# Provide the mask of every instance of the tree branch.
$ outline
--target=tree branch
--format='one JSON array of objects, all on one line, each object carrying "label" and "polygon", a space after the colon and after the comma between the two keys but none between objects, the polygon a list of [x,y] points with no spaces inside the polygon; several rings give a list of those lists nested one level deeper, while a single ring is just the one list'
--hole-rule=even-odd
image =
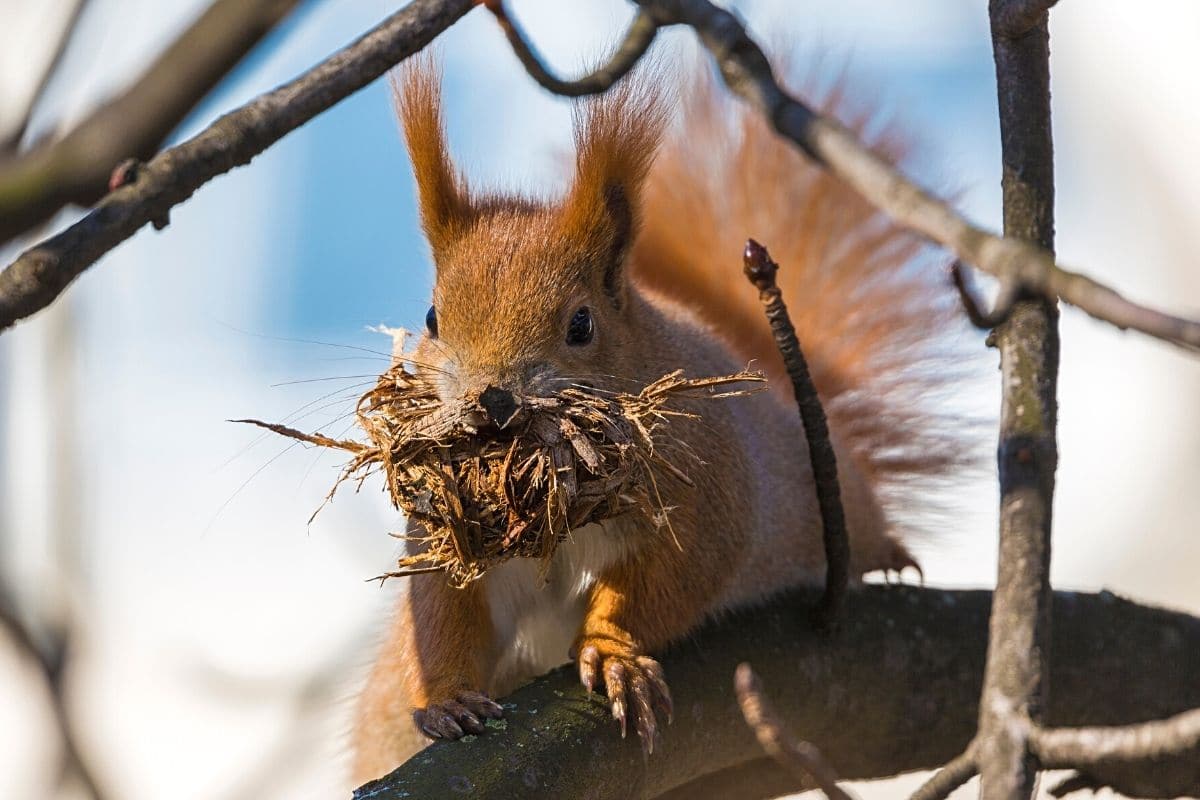
[{"label": "tree branch", "polygon": [[[1034,792],[1038,766],[1027,744],[1028,726],[1014,721],[1040,722],[1046,705],[1052,596],[1049,575],[1053,494],[1057,461],[1057,378],[1059,354],[1056,304],[1042,297],[1018,301],[994,336],[1000,355],[1002,396],[998,458],[1000,485],[999,572],[990,626],[988,659],[979,709],[979,734],[974,743],[983,800],[1024,800]],[[992,20],[1002,144],[1004,232],[1007,238],[1030,240],[1051,253],[1053,246],[1053,151],[1050,116],[1048,28],[1044,19],[1030,34],[1019,39],[1005,38]],[[995,15],[1001,0],[992,0],[991,10]]]},{"label": "tree branch", "polygon": [[986,310],[981,300],[975,296],[967,282],[962,262],[956,261],[950,267],[951,281],[958,293],[965,312],[972,325],[982,330],[990,330],[1002,324],[1008,317],[1017,298],[1017,286],[1010,282],[1002,283],[999,292],[991,310]]},{"label": "tree branch", "polygon": [[1044,729],[1035,727],[1029,733],[1030,747],[1045,769],[1076,769],[1082,772],[1089,786],[1109,786],[1128,796],[1156,796],[1171,797],[1194,793],[1200,783],[1200,709],[1193,709],[1170,718],[1125,726]]},{"label": "tree branch", "polygon": [[44,222],[68,203],[90,206],[106,192],[113,169],[126,158],[148,159],[203,97],[298,4],[299,0],[217,0],[160,54],[135,83],[111,101],[104,103],[62,138],[42,144],[27,153],[0,164],[0,244]]},{"label": "tree branch", "polygon": [[818,619],[824,628],[833,625],[849,579],[850,550],[840,492],[836,455],[831,440],[825,413],[775,278],[779,267],[770,257],[766,248],[751,238],[746,245],[743,257],[744,274],[757,289],[778,349],[785,364],[802,421],[822,523],[826,570],[825,590],[818,608]]},{"label": "tree branch", "polygon": [[1041,22],[1045,20],[1049,9],[1056,5],[1059,0],[998,0],[993,5],[992,15],[993,21],[993,31],[1004,38],[1013,39],[1023,36],[1031,31]]},{"label": "tree branch", "polygon": [[932,776],[911,796],[911,800],[944,800],[954,791],[978,774],[978,767],[972,745],[967,750],[941,768]]},{"label": "tree branch", "polygon": [[75,780],[91,800],[104,800],[106,795],[80,749],[74,721],[67,706],[64,679],[71,652],[71,641],[75,634],[76,623],[69,617],[63,625],[50,631],[45,646],[39,646],[32,632],[20,618],[12,598],[4,587],[0,585],[0,625],[21,657],[33,665],[44,686],[61,748],[59,763],[59,785]]},{"label": "tree branch", "polygon": [[0,159],[8,158],[15,154],[27,130],[33,114],[58,68],[78,28],[78,24],[88,0],[72,0],[72,4],[68,11],[53,50],[43,67],[35,82],[27,104],[14,121],[6,123],[7,131],[0,131]]},{"label": "tree branch", "polygon": [[542,87],[555,94],[567,97],[577,97],[604,92],[627,74],[646,52],[655,39],[659,26],[645,10],[638,12],[619,45],[607,63],[583,77],[573,80],[564,80],[552,74],[544,65],[541,58],[535,53],[517,23],[507,11],[502,0],[482,0],[481,4],[493,13],[515,54],[529,75]]},{"label": "tree branch", "polygon": [[[471,741],[436,743],[386,777],[360,788],[357,798],[441,797],[455,790],[469,790],[478,798],[524,797],[532,800],[578,796],[585,786],[590,800],[655,797],[692,782],[694,787],[743,765],[764,763],[760,747],[745,725],[727,678],[741,661],[749,659],[767,684],[777,688],[774,704],[782,723],[817,745],[844,780],[876,778],[942,765],[966,748],[975,730],[990,594],[982,591],[936,591],[903,586],[865,586],[849,591],[839,634],[831,638],[797,622],[794,607],[817,600],[817,590],[787,593],[765,607],[730,614],[664,654],[662,661],[676,698],[677,717],[647,761],[635,740],[621,740],[601,699],[587,696],[569,667],[554,671],[505,699],[506,719]],[[1055,692],[1046,718],[1050,724],[1080,726],[1121,724],[1166,716],[1200,705],[1200,619],[1137,605],[1110,595],[1057,593],[1053,610],[1059,645],[1050,666]]]},{"label": "tree branch", "polygon": [[1189,349],[1200,349],[1200,322],[1176,316],[1130,302],[1115,291],[1087,277],[1058,266],[1052,253],[1019,238],[999,237],[977,227],[866,148],[845,126],[820,115],[784,91],[774,78],[769,61],[735,16],[706,0],[632,0],[661,24],[684,24],[693,28],[716,62],[729,89],[766,115],[778,132],[900,224],[957,255],[959,259],[1000,279],[1020,286],[1023,290],[1074,305],[1092,316],[1123,329],[1133,329]]},{"label": "tree branch", "polygon": [[784,768],[790,770],[800,782],[812,779],[829,800],[854,800],[850,794],[837,785],[837,776],[817,748],[810,743],[798,741],[789,734],[766,696],[761,683],[748,663],[742,663],[737,668],[734,679],[735,693],[745,721],[754,733],[761,747]]},{"label": "tree branch", "polygon": [[194,138],[161,152],[139,170],[136,180],[109,193],[87,216],[66,230],[28,250],[0,274],[0,332],[49,304],[79,275],[103,255],[152,221],[165,219],[171,208],[189,198],[203,183],[249,161],[279,139],[364,86],[424,46],[472,8],[474,0],[414,0],[370,32],[294,80],[221,117]]}]

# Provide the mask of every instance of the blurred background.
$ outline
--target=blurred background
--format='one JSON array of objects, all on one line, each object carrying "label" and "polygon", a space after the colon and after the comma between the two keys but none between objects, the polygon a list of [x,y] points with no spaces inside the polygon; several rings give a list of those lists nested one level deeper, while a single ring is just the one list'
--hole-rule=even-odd
[{"label": "blurred background", "polygon": [[[33,630],[73,629],[65,688],[81,749],[109,798],[346,797],[345,746],[352,700],[394,589],[365,581],[391,565],[400,521],[376,486],[345,493],[307,525],[335,477],[340,461],[225,420],[252,416],[340,434],[354,399],[386,364],[391,341],[369,329],[380,324],[419,328],[427,307],[432,268],[416,225],[411,178],[384,82],[378,82],[295,132],[246,167],[214,180],[174,213],[166,231],[145,229],[87,273],[51,308],[0,337],[0,577]],[[1135,298],[1182,312],[1200,313],[1200,170],[1199,5],[1189,0],[1065,0],[1051,15],[1059,248],[1062,259]],[[1057,588],[1110,589],[1143,600],[1199,613],[1200,361],[1144,337],[1124,334],[1065,309],[1054,575]],[[968,216],[998,230],[1000,165],[993,68],[984,0],[761,0],[734,4],[762,40],[790,50],[802,76],[846,69],[851,84],[925,141],[913,171],[925,184],[955,191]],[[558,184],[560,159],[570,146],[569,104],[542,93],[521,71],[490,16],[474,12],[441,39],[451,143],[461,165],[478,183],[523,188]],[[65,129],[133,77],[204,8],[204,0],[91,0],[26,138]],[[181,125],[171,142],[191,136],[221,113],[298,74],[375,24],[397,7],[383,0],[309,0],[279,28]],[[0,798],[85,797],[78,786],[58,786],[59,745],[38,673],[0,638]],[[917,545],[930,585],[983,587],[995,580],[995,470],[955,486],[953,522]],[[0,135],[21,114],[74,4],[70,0],[0,0]],[[511,7],[552,64],[569,73],[606,50],[632,14],[622,0],[512,0]],[[999,403],[994,356],[978,333],[949,332],[983,368],[956,401],[993,419]],[[917,784],[913,776],[860,789],[869,797],[893,797]],[[59,229],[79,214],[66,211],[48,227]],[[6,264],[19,248],[0,250]]]}]

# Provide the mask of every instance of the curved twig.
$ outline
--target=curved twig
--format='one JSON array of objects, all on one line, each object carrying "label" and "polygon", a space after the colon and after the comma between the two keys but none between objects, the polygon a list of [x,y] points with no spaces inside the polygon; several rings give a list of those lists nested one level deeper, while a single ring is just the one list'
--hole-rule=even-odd
[{"label": "curved twig", "polygon": [[529,75],[542,87],[555,94],[567,97],[579,97],[604,92],[627,74],[648,50],[656,37],[659,27],[650,13],[644,10],[639,11],[630,25],[617,48],[606,64],[575,80],[562,79],[551,73],[529,43],[516,21],[507,11],[502,0],[481,0],[481,4],[494,15],[517,57]]},{"label": "curved twig", "polygon": [[841,497],[836,454],[830,437],[826,415],[775,278],[778,268],[765,247],[750,238],[743,254],[744,273],[758,291],[777,346],[789,375],[805,433],[818,503],[822,519],[826,569],[825,589],[818,610],[818,621],[825,627],[834,622],[849,581],[850,548]]},{"label": "curved twig", "polygon": [[0,332],[49,304],[67,285],[102,256],[154,220],[164,220],[171,208],[185,201],[205,182],[247,162],[290,132],[363,87],[424,46],[472,8],[474,0],[414,0],[371,31],[294,80],[221,117],[197,136],[162,152],[140,168],[135,181],[108,194],[89,214],[71,227],[23,253],[0,274]]},{"label": "curved twig", "polygon": [[756,674],[748,663],[742,663],[736,669],[734,681],[735,691],[745,721],[754,732],[761,747],[782,766],[791,771],[801,780],[810,778],[830,800],[854,800],[853,796],[837,784],[837,776],[817,747],[808,742],[796,740],[786,729],[771,705]]},{"label": "curved twig", "polygon": [[964,267],[960,261],[955,261],[950,268],[951,281],[958,293],[965,312],[972,325],[981,330],[992,330],[1008,319],[1017,298],[1017,286],[1011,282],[1002,282],[994,304],[990,310],[986,309],[983,302],[974,294],[966,279]]}]

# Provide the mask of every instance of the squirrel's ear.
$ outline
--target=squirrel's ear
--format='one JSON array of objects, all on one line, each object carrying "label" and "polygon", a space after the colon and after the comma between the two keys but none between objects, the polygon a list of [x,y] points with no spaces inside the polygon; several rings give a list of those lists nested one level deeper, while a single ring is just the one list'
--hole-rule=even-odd
[{"label": "squirrel's ear", "polygon": [[666,115],[657,94],[652,90],[650,76],[643,70],[597,98],[584,101],[575,111],[576,167],[574,181],[563,206],[563,235],[586,246],[585,261],[614,303],[620,305],[624,292],[623,264],[638,227],[642,186],[662,136]]},{"label": "squirrel's ear", "polygon": [[450,160],[441,110],[441,75],[433,57],[425,54],[414,56],[391,76],[396,110],[401,122],[413,166],[423,228],[432,247],[436,251],[456,238],[469,221],[471,207],[468,188]]}]

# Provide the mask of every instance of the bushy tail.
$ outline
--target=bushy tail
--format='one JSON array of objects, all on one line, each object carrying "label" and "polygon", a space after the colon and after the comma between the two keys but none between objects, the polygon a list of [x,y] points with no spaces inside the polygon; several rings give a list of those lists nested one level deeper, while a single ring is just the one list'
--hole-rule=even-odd
[{"label": "bushy tail", "polygon": [[[898,229],[859,196],[813,164],[771,130],[759,115],[731,98],[701,69],[683,95],[678,125],[662,147],[645,189],[642,230],[634,249],[633,268],[640,284],[681,300],[727,336],[733,347],[767,371],[774,385],[790,399],[791,387],[755,292],[741,272],[741,253],[749,236],[765,244],[780,267],[779,282],[834,431],[887,504],[913,479],[946,478],[967,460],[962,424],[945,408],[944,399],[963,371],[955,368],[951,343],[962,331],[954,295],[943,269],[914,237]],[[870,113],[854,112],[840,84],[818,105],[863,135],[875,150],[898,162],[911,148],[892,130],[866,135],[882,128]]]}]

